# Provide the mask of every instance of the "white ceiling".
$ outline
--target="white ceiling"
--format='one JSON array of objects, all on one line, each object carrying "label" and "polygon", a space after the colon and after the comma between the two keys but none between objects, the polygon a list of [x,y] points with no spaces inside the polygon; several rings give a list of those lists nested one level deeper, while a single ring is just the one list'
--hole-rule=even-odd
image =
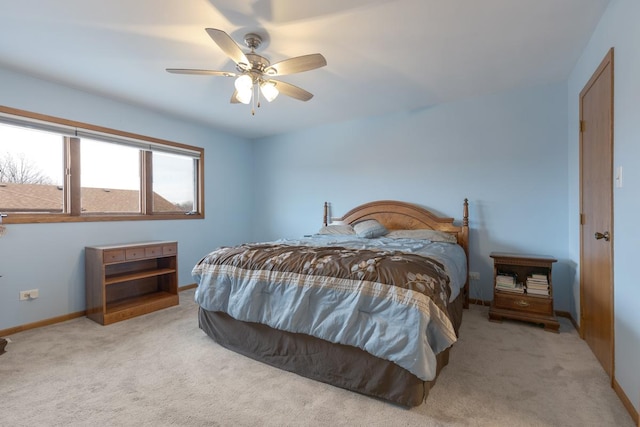
[{"label": "white ceiling", "polygon": [[[460,99],[565,80],[610,0],[147,0],[0,0],[0,67],[24,73],[182,118],[205,124],[236,135],[253,138],[289,132],[326,123],[423,108]],[[265,102],[253,117],[248,105],[228,103],[234,87],[232,78],[168,74],[164,68],[201,68],[234,72],[234,65],[204,31],[206,27],[218,28],[230,34],[244,49],[243,34],[257,32],[267,39],[257,52],[274,62],[311,53],[322,53],[329,63],[326,67],[280,78],[316,95],[308,103],[280,96],[270,104]]]}]

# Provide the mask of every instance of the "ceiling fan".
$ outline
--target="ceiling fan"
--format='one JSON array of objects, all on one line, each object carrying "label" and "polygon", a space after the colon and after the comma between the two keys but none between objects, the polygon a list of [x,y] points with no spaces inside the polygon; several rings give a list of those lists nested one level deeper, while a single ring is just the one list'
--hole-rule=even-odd
[{"label": "ceiling fan", "polygon": [[[320,54],[311,54],[287,59],[273,64],[265,57],[254,52],[263,43],[260,35],[253,33],[245,34],[244,41],[250,52],[246,54],[227,33],[219,29],[205,28],[206,32],[228,57],[236,63],[236,72],[196,69],[167,68],[166,71],[177,74],[206,75],[230,77],[236,77],[235,84],[235,89],[229,102],[248,104],[253,100],[254,105],[260,106],[260,94],[271,103],[280,93],[298,100],[309,101],[314,95],[305,90],[285,82],[273,79],[275,77],[307,71],[322,67],[327,64],[326,59]],[[253,107],[252,114],[256,114]]]}]

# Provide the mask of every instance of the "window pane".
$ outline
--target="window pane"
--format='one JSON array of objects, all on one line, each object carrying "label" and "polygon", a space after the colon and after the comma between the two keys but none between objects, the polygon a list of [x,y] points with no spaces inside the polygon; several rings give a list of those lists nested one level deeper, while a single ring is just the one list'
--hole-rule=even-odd
[{"label": "window pane", "polygon": [[140,149],[88,139],[82,139],[80,147],[81,155],[81,201],[83,213],[140,213]]},{"label": "window pane", "polygon": [[153,152],[152,162],[153,164],[153,189],[154,193],[153,204],[153,212],[190,212],[194,210],[195,181],[195,174],[194,159],[190,157],[157,152]]},{"label": "window pane", "polygon": [[63,180],[63,135],[3,124],[0,124],[0,211],[19,212],[62,212],[64,203]]}]

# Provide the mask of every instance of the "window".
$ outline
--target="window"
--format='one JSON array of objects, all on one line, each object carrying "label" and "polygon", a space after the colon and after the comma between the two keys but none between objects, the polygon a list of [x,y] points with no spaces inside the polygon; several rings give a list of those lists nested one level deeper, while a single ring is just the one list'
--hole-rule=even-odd
[{"label": "window", "polygon": [[140,150],[133,147],[88,139],[83,137],[80,142],[80,153],[81,165],[80,170],[81,180],[81,211],[87,213],[141,213],[140,186]]},{"label": "window", "polygon": [[197,163],[191,158],[175,154],[168,154],[157,152],[153,152],[153,187],[154,191],[153,212],[173,212],[177,211],[189,213],[194,211],[196,196],[196,183],[193,178],[196,174]]},{"label": "window", "polygon": [[203,162],[204,149],[196,147],[30,113],[0,106],[0,212],[8,215],[3,221],[10,223],[161,219],[203,218]]},{"label": "window", "polygon": [[64,204],[64,194],[62,190],[64,165],[63,160],[63,144],[64,138],[58,134],[8,125],[0,124],[0,212],[62,212]]}]

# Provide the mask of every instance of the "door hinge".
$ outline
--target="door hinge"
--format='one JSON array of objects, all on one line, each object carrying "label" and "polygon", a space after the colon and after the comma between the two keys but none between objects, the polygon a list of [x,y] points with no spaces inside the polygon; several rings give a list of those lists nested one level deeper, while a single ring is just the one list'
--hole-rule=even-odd
[{"label": "door hinge", "polygon": [[585,122],[584,120],[580,120],[579,123],[579,132],[581,132],[581,133],[585,131]]},{"label": "door hinge", "polygon": [[584,214],[580,213],[579,220],[580,225],[584,225],[585,223],[584,218]]}]

